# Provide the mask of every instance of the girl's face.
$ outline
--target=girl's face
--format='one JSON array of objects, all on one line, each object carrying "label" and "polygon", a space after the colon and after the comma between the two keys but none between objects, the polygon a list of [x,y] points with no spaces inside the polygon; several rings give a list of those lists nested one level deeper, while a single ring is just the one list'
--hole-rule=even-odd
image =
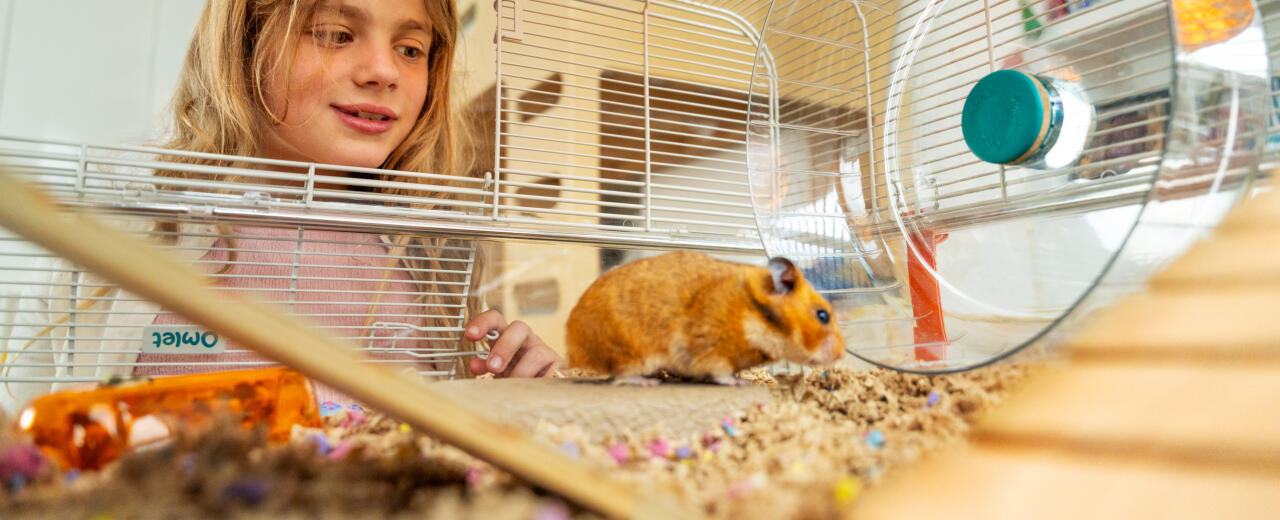
[{"label": "girl's face", "polygon": [[297,38],[297,50],[290,71],[286,62],[270,68],[264,82],[266,104],[280,122],[271,124],[264,150],[270,158],[363,167],[379,167],[396,147],[407,137],[424,106],[429,80],[427,52],[431,43],[431,24],[422,0],[346,0],[339,2],[322,2],[310,24],[288,38]]}]

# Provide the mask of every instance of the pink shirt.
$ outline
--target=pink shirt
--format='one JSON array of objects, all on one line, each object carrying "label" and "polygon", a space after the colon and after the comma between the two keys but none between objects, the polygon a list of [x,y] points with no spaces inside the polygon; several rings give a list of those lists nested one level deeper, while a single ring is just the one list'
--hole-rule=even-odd
[{"label": "pink shirt", "polygon": [[[408,329],[371,328],[369,315],[376,315],[373,321],[423,325],[422,313],[442,314],[440,309],[411,305],[423,288],[413,282],[401,263],[387,259],[388,248],[377,234],[306,229],[299,238],[299,229],[248,226],[233,226],[234,245],[237,250],[234,267],[216,278],[218,288],[247,290],[330,333],[360,347],[385,348],[427,348],[426,332]],[[158,376],[186,374],[259,367],[259,364],[225,365],[216,363],[266,361],[262,357],[228,341],[225,353],[189,355],[141,353],[133,374]],[[225,266],[232,243],[220,237],[201,258],[201,267],[207,272],[214,273]],[[413,366],[417,370],[432,370],[432,366],[407,354],[362,352],[369,359],[399,361],[387,367]],[[156,316],[153,325],[189,324],[181,317],[166,312]],[[333,390],[317,385],[318,400],[351,401]],[[383,293],[374,310],[375,292]],[[174,363],[155,366],[150,363]],[[289,289],[296,280],[296,290]]]}]

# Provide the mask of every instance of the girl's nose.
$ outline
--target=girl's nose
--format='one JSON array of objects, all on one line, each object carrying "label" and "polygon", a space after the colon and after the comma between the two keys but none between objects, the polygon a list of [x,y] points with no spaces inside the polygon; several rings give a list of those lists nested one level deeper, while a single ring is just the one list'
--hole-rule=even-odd
[{"label": "girl's nose", "polygon": [[357,61],[353,76],[353,80],[360,86],[394,89],[398,86],[399,69],[395,61],[395,50],[391,48],[380,48],[376,45],[366,44],[362,52],[356,56]]}]

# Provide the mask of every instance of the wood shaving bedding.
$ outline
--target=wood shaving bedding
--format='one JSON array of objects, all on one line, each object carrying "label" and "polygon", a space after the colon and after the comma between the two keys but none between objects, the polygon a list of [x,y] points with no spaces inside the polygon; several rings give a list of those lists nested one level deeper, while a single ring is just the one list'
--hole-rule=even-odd
[{"label": "wood shaving bedding", "polygon": [[[666,494],[715,518],[832,518],[846,512],[864,488],[873,488],[882,475],[947,445],[964,439],[976,415],[998,402],[1030,370],[1024,365],[1002,365],[958,374],[925,376],[888,371],[835,368],[802,376],[771,376],[759,369],[739,376],[770,388],[775,399],[726,418],[719,429],[683,438],[664,438],[661,431],[621,432],[595,443],[575,425],[539,424],[533,436],[639,490]],[[0,484],[0,517],[61,518],[352,518],[591,518],[595,516],[535,489],[488,465],[386,417],[357,410],[345,410],[326,417],[323,430],[296,429],[292,443],[267,445],[261,432],[243,431],[227,420],[201,432],[182,432],[170,444],[129,454],[103,471],[71,478],[52,470],[16,490]],[[14,439],[0,436],[1,445]]]}]

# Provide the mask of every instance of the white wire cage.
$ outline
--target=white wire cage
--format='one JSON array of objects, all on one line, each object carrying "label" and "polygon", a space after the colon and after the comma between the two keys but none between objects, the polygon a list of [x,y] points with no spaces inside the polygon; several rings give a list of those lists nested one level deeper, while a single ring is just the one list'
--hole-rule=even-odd
[{"label": "white wire cage", "polygon": [[[1252,2],[1078,1],[973,2],[936,0],[871,3],[774,1],[768,13],[751,92],[778,94],[752,97],[748,138],[753,195],[762,238],[769,253],[800,257],[836,307],[851,352],[878,365],[920,372],[963,370],[998,360],[1030,344],[1059,339],[1047,335],[1135,286],[1214,225],[1237,198],[1247,193],[1264,157],[1270,89],[1263,17]],[[962,125],[978,82],[1000,70],[1034,78],[1047,91],[1041,153],[1031,148],[1020,158],[1001,165],[975,157],[975,140],[999,140]],[[1015,94],[1001,100],[1008,111],[1031,102]],[[813,100],[827,109],[816,111],[790,99]]]},{"label": "white wire cage", "polygon": [[[10,136],[0,140],[0,159],[52,192],[70,210],[93,209],[169,248],[201,238],[193,263],[215,276],[262,279],[268,265],[287,270],[270,278],[283,286],[248,287],[304,317],[354,320],[333,330],[375,354],[374,362],[397,363],[429,375],[451,374],[445,360],[463,356],[457,344],[474,272],[476,239],[527,240],[640,249],[686,249],[743,255],[792,257],[834,304],[852,354],[905,371],[956,370],[989,362],[1045,337],[1054,325],[1139,284],[1147,273],[1215,220],[1248,185],[1264,158],[1266,114],[1271,114],[1268,64],[1249,60],[1272,49],[1261,38],[1276,2],[1184,2],[1216,8],[1242,28],[1197,57],[1178,30],[1179,10],[1164,0],[885,1],[498,0],[493,8],[494,86],[468,108],[488,128],[474,144],[490,159],[471,172],[401,173],[394,183],[385,171],[230,157],[227,166],[190,166],[173,151]],[[191,363],[257,364],[239,356],[195,361],[110,358],[143,351],[155,313],[113,330],[119,346],[94,354],[77,345],[90,318],[108,318],[128,296],[93,297],[94,277],[57,261],[9,236],[3,253],[5,312],[0,380],[14,387],[68,383]],[[991,165],[976,159],[966,148],[957,120],[969,88],[987,73],[1007,67],[1081,84],[1094,113],[1090,140],[1068,166],[1050,169]],[[343,245],[370,266],[321,260],[309,250],[319,244]],[[315,301],[339,293],[366,293],[361,309],[335,311],[348,303]],[[33,288],[64,293],[56,305],[27,294]],[[404,303],[416,311],[387,312],[377,295]],[[56,311],[16,317],[36,303]],[[200,174],[182,178],[155,176],[165,170]],[[1259,14],[1239,22],[1242,5]],[[104,308],[78,308],[96,297]],[[1223,56],[1248,65],[1227,68]]]},{"label": "white wire cage", "polygon": [[[836,307],[851,353],[876,364],[921,372],[959,370],[994,361],[1040,339],[1070,316],[1080,316],[1136,286],[1219,219],[1235,199],[1248,191],[1265,155],[1269,70],[1263,27],[1267,12],[1252,2],[1230,1],[785,1],[500,2],[499,72],[502,82],[497,177],[498,208],[589,226],[708,237],[752,236],[744,207],[750,206],[766,253],[795,259]],[[1048,151],[1043,165],[996,165],[976,159],[962,135],[960,115],[971,87],[988,73],[1003,69],[1021,70],[1063,84],[1079,95],[1065,100],[1076,143]],[[527,209],[548,186],[564,189],[585,212]]]}]

